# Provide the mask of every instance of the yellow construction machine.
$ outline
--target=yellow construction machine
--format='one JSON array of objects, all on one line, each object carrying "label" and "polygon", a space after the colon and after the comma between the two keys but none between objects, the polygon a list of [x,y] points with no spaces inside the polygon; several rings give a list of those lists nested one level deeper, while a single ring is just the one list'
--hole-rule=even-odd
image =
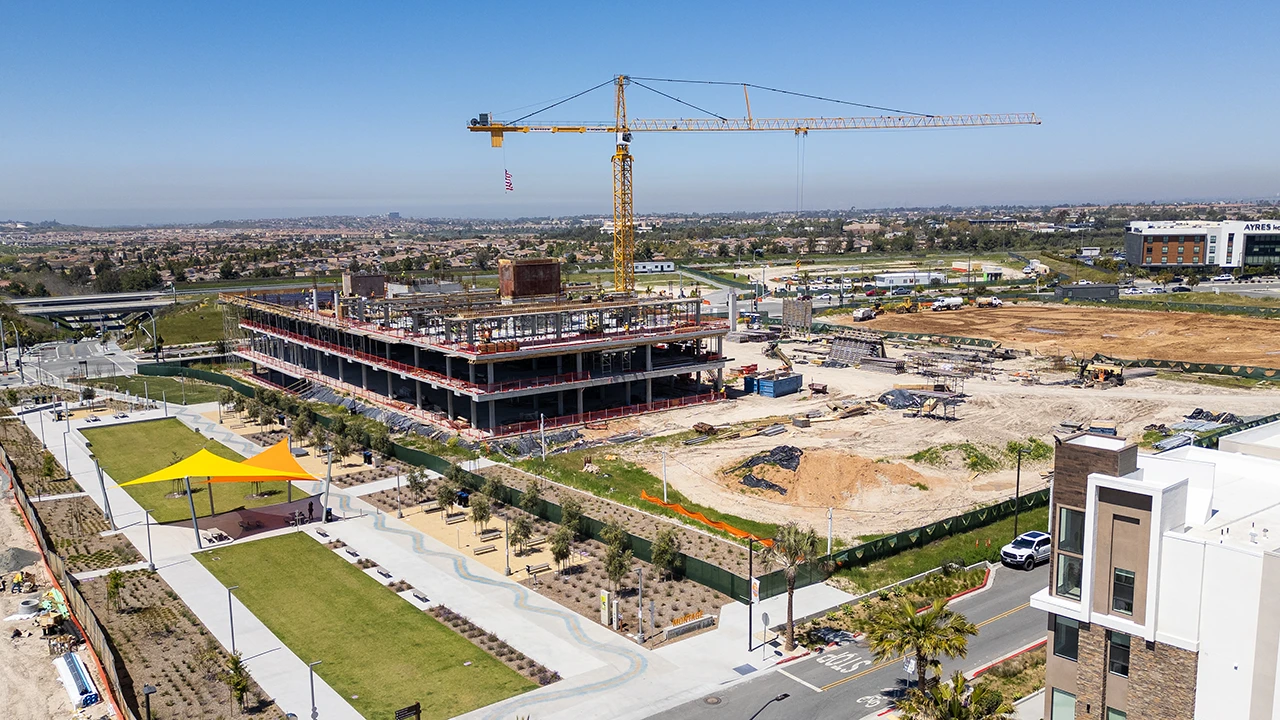
[{"label": "yellow construction machine", "polygon": [[779,346],[778,342],[774,341],[766,344],[762,349],[762,355],[770,358],[777,359],[783,363],[788,370],[793,370],[793,365],[792,361]]}]

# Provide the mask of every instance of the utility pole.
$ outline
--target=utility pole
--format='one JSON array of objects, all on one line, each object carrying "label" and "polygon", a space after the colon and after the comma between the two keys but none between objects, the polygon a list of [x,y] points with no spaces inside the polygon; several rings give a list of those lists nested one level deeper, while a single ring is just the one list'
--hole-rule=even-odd
[{"label": "utility pole", "polygon": [[667,491],[667,483],[666,460],[667,453],[664,449],[662,452],[662,468],[663,490],[663,501],[664,503],[668,502]]}]

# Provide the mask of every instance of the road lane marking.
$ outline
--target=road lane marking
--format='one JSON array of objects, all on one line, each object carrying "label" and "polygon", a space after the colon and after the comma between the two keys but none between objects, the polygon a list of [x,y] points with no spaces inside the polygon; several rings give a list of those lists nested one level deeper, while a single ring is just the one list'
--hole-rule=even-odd
[{"label": "road lane marking", "polygon": [[782,669],[777,669],[779,673],[817,692],[822,692],[823,689],[808,682]]},{"label": "road lane marking", "polygon": [[[894,664],[901,660],[903,656],[896,656],[884,662],[876,665],[868,669],[856,674],[836,681],[827,685],[821,687],[823,691],[828,690],[842,684],[862,677],[866,675]],[[1006,618],[1031,606],[1029,602],[1021,605],[1013,609],[984,621],[977,623],[975,627],[980,628],[1002,619]]]}]

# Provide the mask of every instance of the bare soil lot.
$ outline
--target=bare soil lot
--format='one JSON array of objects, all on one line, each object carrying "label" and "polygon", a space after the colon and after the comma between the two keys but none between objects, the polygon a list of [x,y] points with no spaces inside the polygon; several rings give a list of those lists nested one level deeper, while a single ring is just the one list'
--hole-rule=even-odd
[{"label": "bare soil lot", "polygon": [[[1043,354],[1087,356],[1097,353],[1126,358],[1147,358],[1280,367],[1280,323],[1270,319],[1177,312],[1130,310],[1074,306],[1017,304],[997,309],[966,308],[956,311],[909,314],[886,314],[860,325],[875,329],[956,335],[984,338]],[[850,315],[831,316],[831,322],[854,325]]]}]

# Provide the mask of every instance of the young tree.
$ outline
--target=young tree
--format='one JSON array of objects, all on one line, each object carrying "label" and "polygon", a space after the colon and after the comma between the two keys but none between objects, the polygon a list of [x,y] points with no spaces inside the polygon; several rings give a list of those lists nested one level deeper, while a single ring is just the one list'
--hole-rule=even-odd
[{"label": "young tree", "polygon": [[651,554],[651,561],[653,565],[661,570],[669,577],[674,574],[681,547],[678,532],[673,528],[665,528],[660,530],[652,545]]},{"label": "young tree", "polygon": [[124,575],[120,570],[114,569],[109,572],[107,576],[106,591],[107,599],[110,606],[118,613],[120,609],[121,599],[121,593],[124,587]]},{"label": "young tree", "polygon": [[552,534],[549,541],[552,557],[556,563],[558,568],[558,572],[563,572],[565,563],[570,557],[573,537],[573,533],[565,526],[561,526]]},{"label": "young tree", "polygon": [[491,518],[491,505],[488,497],[480,494],[473,494],[470,499],[471,518],[476,528],[477,532],[486,528]]},{"label": "young tree", "polygon": [[323,426],[317,425],[311,429],[310,439],[312,446],[318,450],[326,445],[328,441],[328,433]]},{"label": "young tree", "polygon": [[81,390],[80,395],[81,400],[86,401],[92,401],[96,396],[96,390],[90,386],[86,386]]},{"label": "young tree", "polygon": [[962,671],[957,671],[953,676],[950,683],[940,683],[923,690],[916,688],[909,692],[906,698],[898,701],[896,708],[904,720],[1009,720],[1014,717],[1015,707],[1007,702],[999,691],[985,684],[972,685],[966,679]]},{"label": "young tree", "polygon": [[11,407],[18,405],[20,398],[16,390],[12,388],[6,389],[4,394],[7,405]]},{"label": "young tree", "polygon": [[501,481],[495,477],[488,477],[484,483],[481,492],[491,498],[495,504],[501,505],[505,487]]},{"label": "young tree", "polygon": [[406,481],[409,489],[416,499],[420,499],[425,493],[427,489],[427,484],[424,469],[417,467],[413,467],[407,474]]},{"label": "young tree", "polygon": [[344,435],[338,435],[333,440],[333,450],[338,459],[339,465],[342,465],[346,457],[353,452],[353,447],[351,441]]},{"label": "young tree", "polygon": [[532,522],[524,515],[517,514],[510,522],[509,531],[508,542],[517,548],[517,555],[523,554],[525,550],[527,542],[531,539],[533,529]]},{"label": "young tree", "polygon": [[47,480],[51,480],[57,473],[57,462],[53,455],[47,451],[42,452],[42,459],[41,476]]},{"label": "young tree", "polygon": [[583,512],[581,504],[573,494],[564,493],[560,498],[560,504],[562,512],[561,525],[569,530],[572,537],[576,537],[580,534]]},{"label": "young tree", "polygon": [[228,658],[224,676],[224,681],[229,689],[238,709],[243,712],[244,706],[244,701],[249,689],[249,675],[248,670],[243,661],[241,654],[237,652]]},{"label": "young tree", "polygon": [[446,477],[440,481],[436,488],[436,499],[443,513],[448,515],[457,501],[458,485]]},{"label": "young tree", "polygon": [[379,427],[378,431],[372,434],[371,433],[369,446],[371,450],[379,454],[385,459],[390,459],[394,453],[394,445],[388,433],[384,427]]},{"label": "young tree", "polygon": [[611,545],[606,550],[606,555],[604,563],[607,577],[610,582],[615,593],[619,591],[621,582],[628,574],[632,568],[633,552],[629,549],[624,549]]},{"label": "young tree", "polygon": [[225,407],[233,404],[238,396],[239,395],[229,388],[226,388],[219,393],[219,403]]},{"label": "young tree", "polygon": [[789,652],[795,649],[793,601],[797,574],[799,566],[818,556],[818,538],[812,528],[800,528],[794,521],[779,527],[773,541],[773,545],[767,552],[767,560],[782,566],[785,573],[787,589],[787,614],[785,650]]},{"label": "young tree", "polygon": [[879,661],[900,655],[913,655],[916,660],[917,688],[926,688],[929,669],[941,669],[941,656],[964,658],[967,653],[967,637],[977,634],[977,628],[964,617],[948,608],[944,600],[939,600],[923,612],[917,613],[913,603],[905,599],[899,602],[882,605],[862,623],[859,629],[866,634],[868,646]]},{"label": "young tree", "polygon": [[530,481],[522,495],[520,501],[520,508],[531,515],[539,515],[542,508],[542,484],[535,480]]}]

